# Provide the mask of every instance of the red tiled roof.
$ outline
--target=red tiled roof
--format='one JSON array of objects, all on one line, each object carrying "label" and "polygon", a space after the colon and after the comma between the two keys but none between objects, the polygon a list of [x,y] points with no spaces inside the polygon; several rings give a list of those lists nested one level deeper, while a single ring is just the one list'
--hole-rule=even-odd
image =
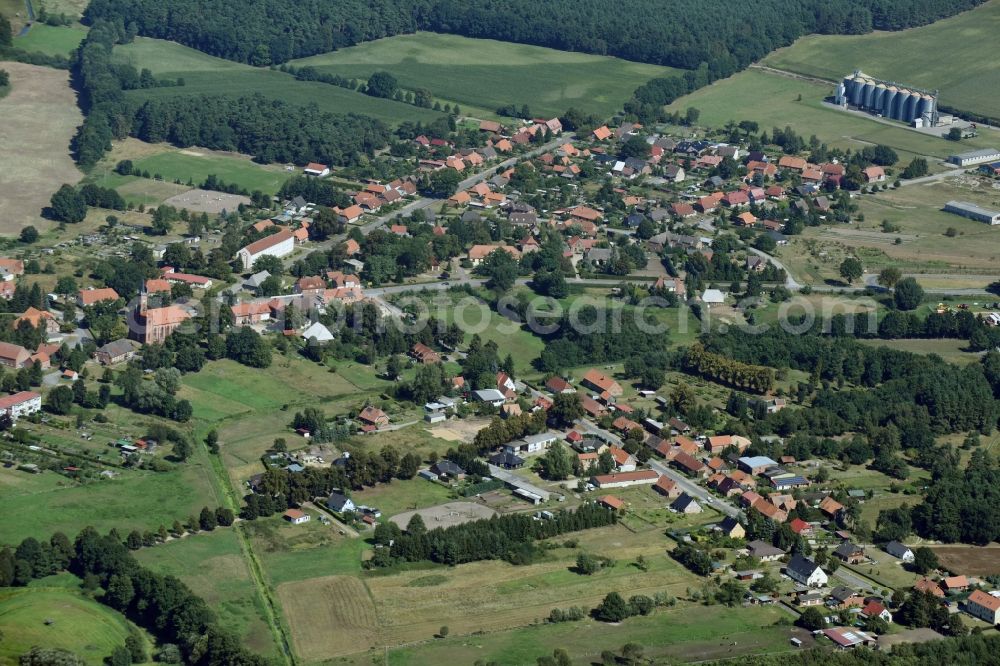
[{"label": "red tiled roof", "polygon": [[6,410],[35,398],[41,398],[40,394],[30,391],[22,391],[15,394],[6,396],[0,397],[0,410]]}]

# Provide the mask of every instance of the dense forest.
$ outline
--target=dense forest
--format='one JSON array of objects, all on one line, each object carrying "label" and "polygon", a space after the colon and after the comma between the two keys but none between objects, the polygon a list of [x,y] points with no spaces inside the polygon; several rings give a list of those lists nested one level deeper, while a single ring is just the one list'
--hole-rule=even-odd
[{"label": "dense forest", "polygon": [[925,24],[980,4],[980,0],[768,0],[744,5],[718,0],[635,0],[626,11],[611,11],[604,0],[550,0],[544,3],[514,0],[499,4],[490,0],[302,0],[291,4],[283,0],[172,0],[166,3],[153,0],[93,0],[84,15],[89,22],[100,18],[135,25],[139,34],[177,41],[217,56],[258,65],[278,63],[400,33],[427,30],[545,46],[565,50],[613,55],[632,60],[695,70],[701,63],[727,62],[738,69],[808,32],[858,34],[877,29],[891,30]]}]

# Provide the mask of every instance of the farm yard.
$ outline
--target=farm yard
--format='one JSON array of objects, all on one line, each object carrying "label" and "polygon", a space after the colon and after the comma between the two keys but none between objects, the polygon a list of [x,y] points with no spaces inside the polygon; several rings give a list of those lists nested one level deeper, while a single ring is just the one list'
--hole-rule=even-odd
[{"label": "farm yard", "polygon": [[441,117],[440,113],[399,102],[371,97],[358,92],[323,83],[298,81],[288,74],[264,68],[257,68],[213,57],[172,42],[140,37],[130,44],[116,48],[115,57],[134,65],[137,69],[148,68],[159,78],[172,79],[184,78],[184,86],[142,89],[128,92],[129,96],[139,100],[208,94],[239,96],[257,93],[294,104],[308,105],[314,103],[323,111],[338,113],[358,113],[368,115],[394,126],[405,120],[428,122]]},{"label": "farm yard", "polygon": [[495,109],[508,104],[527,105],[535,115],[557,116],[572,108],[602,116],[615,113],[637,87],[651,79],[679,73],[676,69],[626,61],[616,58],[575,53],[534,46],[442,34],[421,32],[391,37],[291,62],[296,66],[311,66],[322,72],[349,78],[366,78],[376,71],[388,71],[397,77],[401,87],[409,90],[425,88],[442,101],[460,104],[465,114],[482,110],[491,118]]},{"label": "farm yard", "polygon": [[11,91],[0,99],[0,115],[4,120],[4,131],[0,133],[0,152],[4,157],[4,167],[0,172],[0,201],[4,201],[4,214],[0,226],[0,233],[17,234],[23,226],[33,225],[41,230],[54,225],[41,217],[42,209],[48,205],[51,194],[64,183],[75,184],[82,176],[69,155],[69,145],[75,129],[82,121],[82,116],[75,103],[75,94],[69,86],[69,74],[65,71],[7,61],[2,67],[10,73]]},{"label": "farm yard", "polygon": [[995,115],[1000,102],[1000,67],[995,58],[982,58],[982,45],[1000,33],[1000,1],[992,0],[976,8],[929,25],[896,32],[881,32],[852,36],[813,35],[800,38],[792,46],[777,50],[764,59],[764,64],[775,68],[836,81],[857,68],[871,75],[929,89],[940,89],[942,104],[978,113]]}]

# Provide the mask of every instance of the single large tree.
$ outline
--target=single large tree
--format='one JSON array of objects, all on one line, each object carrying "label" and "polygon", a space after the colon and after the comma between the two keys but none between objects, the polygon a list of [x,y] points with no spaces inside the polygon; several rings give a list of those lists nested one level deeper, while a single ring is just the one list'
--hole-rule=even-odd
[{"label": "single large tree", "polygon": [[365,90],[366,94],[371,96],[390,99],[394,96],[398,89],[398,82],[396,78],[388,72],[382,71],[376,71],[369,78]]},{"label": "single large tree", "polygon": [[57,220],[62,222],[77,223],[85,219],[87,212],[87,205],[82,195],[71,185],[64,184],[52,196],[50,202],[52,216]]},{"label": "single large tree", "polygon": [[573,469],[573,459],[571,455],[564,445],[560,442],[553,443],[540,460],[540,464],[546,478],[557,481],[564,480],[568,478],[571,474]]},{"label": "single large tree", "polygon": [[907,311],[912,310],[919,306],[924,296],[924,290],[914,278],[909,277],[901,280],[897,283],[893,295],[895,304],[898,309]]},{"label": "single large tree", "polygon": [[897,283],[901,280],[902,276],[900,269],[895,267],[887,267],[880,272],[878,278],[878,283],[886,288],[891,289],[895,287]]},{"label": "single large tree", "polygon": [[841,276],[848,284],[852,284],[856,280],[860,278],[863,274],[863,265],[857,258],[849,257],[842,262],[839,268],[839,272]]}]

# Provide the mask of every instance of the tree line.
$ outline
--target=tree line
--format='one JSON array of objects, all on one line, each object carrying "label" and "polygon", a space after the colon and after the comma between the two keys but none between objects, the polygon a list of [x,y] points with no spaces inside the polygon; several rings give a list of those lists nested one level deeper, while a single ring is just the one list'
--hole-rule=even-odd
[{"label": "tree line", "polygon": [[449,565],[475,561],[501,559],[515,564],[531,562],[539,551],[536,542],[565,533],[616,524],[617,513],[594,503],[587,503],[573,511],[559,510],[549,520],[535,520],[532,515],[523,513],[506,514],[450,527],[427,530],[422,520],[411,522],[406,531],[393,537],[391,545],[381,544],[368,564],[374,568],[383,568],[402,562],[432,561]]},{"label": "tree line", "polygon": [[773,368],[760,365],[754,365],[734,360],[725,356],[707,351],[700,343],[696,343],[687,348],[681,365],[686,371],[723,384],[749,390],[758,393],[767,393],[773,387],[775,376]]}]

